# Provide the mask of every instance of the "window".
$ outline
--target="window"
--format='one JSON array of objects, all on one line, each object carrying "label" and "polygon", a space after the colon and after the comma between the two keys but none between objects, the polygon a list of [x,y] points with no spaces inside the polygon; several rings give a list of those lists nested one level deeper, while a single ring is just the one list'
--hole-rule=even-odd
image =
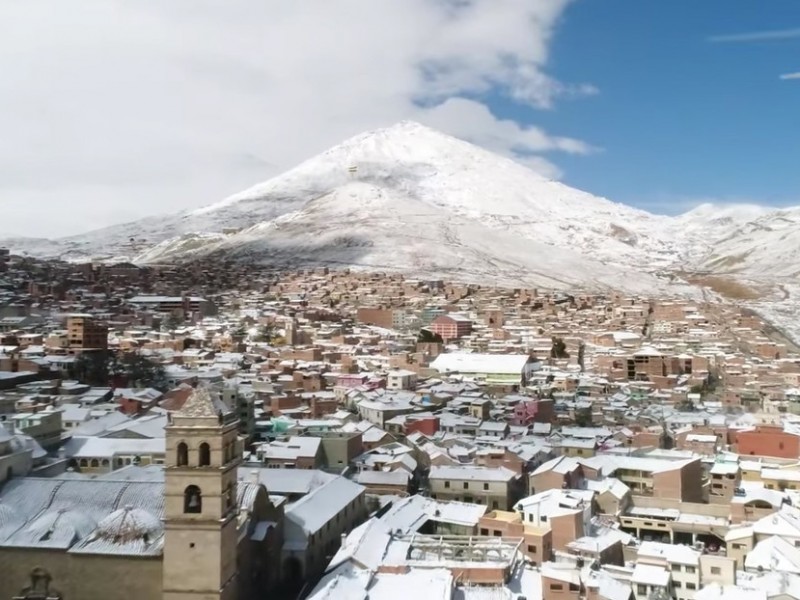
[{"label": "window", "polygon": [[184,466],[188,465],[188,448],[185,442],[180,442],[177,447],[176,466]]},{"label": "window", "polygon": [[101,465],[105,467],[109,466],[109,460],[107,459],[102,459],[101,464]]},{"label": "window", "polygon": [[682,583],[679,581],[674,581],[673,584],[676,589],[680,588],[682,587]]},{"label": "window", "polygon": [[448,489],[450,488],[450,481],[445,481],[444,483],[444,487]]},{"label": "window", "polygon": [[92,459],[90,464],[92,468],[96,468],[99,467],[99,463],[98,459]]},{"label": "window", "polygon": [[484,483],[483,485],[483,489],[484,491],[488,491],[489,489],[489,485],[488,483]]},{"label": "window", "polygon": [[535,545],[528,545],[528,552],[534,554],[535,554],[537,550]]},{"label": "window", "polygon": [[647,594],[648,593],[647,586],[643,584],[638,584],[637,587],[637,594],[642,596]]},{"label": "window", "polygon": [[481,528],[480,531],[480,535],[484,536],[488,536],[489,534],[489,530],[486,528]]},{"label": "window", "polygon": [[695,590],[696,588],[696,584],[692,582],[686,582],[686,589],[691,590]]},{"label": "window", "polygon": [[502,531],[498,530],[494,530],[493,533],[494,536],[498,537],[502,537]]},{"label": "window", "polygon": [[547,522],[548,518],[546,515],[544,515],[540,517],[540,521],[543,522]]},{"label": "window", "polygon": [[553,591],[562,591],[563,589],[563,585],[559,583],[560,584],[550,584],[550,590]]},{"label": "window", "polygon": [[688,564],[685,568],[685,572],[688,573],[692,574],[695,573],[696,570],[694,566],[688,566]]},{"label": "window", "polygon": [[463,489],[469,489],[469,483],[467,482],[463,482]]},{"label": "window", "polygon": [[710,569],[710,571],[712,575],[721,575],[721,568],[719,567],[713,567],[713,565]]},{"label": "window", "polygon": [[200,444],[199,451],[199,466],[210,466],[210,446],[204,442]]},{"label": "window", "polygon": [[202,497],[200,488],[194,485],[189,485],[184,492],[184,513],[194,514],[198,514],[202,512]]},{"label": "window", "polygon": [[671,570],[674,572],[680,572],[681,570],[681,566],[678,564],[672,564],[671,566]]}]

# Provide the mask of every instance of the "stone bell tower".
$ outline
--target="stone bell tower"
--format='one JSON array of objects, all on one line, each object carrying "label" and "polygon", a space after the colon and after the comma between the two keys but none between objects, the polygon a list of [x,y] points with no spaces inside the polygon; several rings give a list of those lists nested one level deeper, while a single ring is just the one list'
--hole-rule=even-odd
[{"label": "stone bell tower", "polygon": [[238,422],[221,401],[215,400],[207,388],[201,387],[193,392],[181,409],[172,415],[166,433],[165,504],[165,539],[163,565],[163,600],[235,600],[237,593],[237,469],[242,455],[238,437]]}]

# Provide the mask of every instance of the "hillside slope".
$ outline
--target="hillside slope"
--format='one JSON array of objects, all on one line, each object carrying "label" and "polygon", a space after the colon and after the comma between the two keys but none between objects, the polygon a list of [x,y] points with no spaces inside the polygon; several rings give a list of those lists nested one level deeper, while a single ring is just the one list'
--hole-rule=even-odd
[{"label": "hillside slope", "polygon": [[668,272],[699,270],[741,277],[790,276],[798,273],[792,258],[800,253],[800,209],[776,211],[754,206],[719,207],[707,204],[678,217],[659,216],[583,192],[544,178],[513,161],[410,121],[360,134],[270,180],[207,207],[162,217],[153,217],[59,240],[12,240],[12,249],[68,259],[133,260],[140,262],[179,261],[218,251],[246,261],[287,265],[343,265],[509,283],[524,282],[556,287],[614,287],[639,291],[661,286]]}]

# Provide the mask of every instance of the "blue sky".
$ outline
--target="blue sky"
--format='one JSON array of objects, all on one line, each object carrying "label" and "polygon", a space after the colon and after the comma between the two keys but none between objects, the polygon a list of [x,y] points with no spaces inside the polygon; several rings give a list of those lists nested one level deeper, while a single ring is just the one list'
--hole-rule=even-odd
[{"label": "blue sky", "polygon": [[[0,4],[0,238],[15,235],[59,237],[143,217],[211,204],[280,173],[358,133],[412,119],[517,160],[544,174],[598,195],[658,211],[677,213],[705,201],[800,205],[799,134],[800,79],[780,80],[780,74],[800,72],[800,0],[336,0],[138,0],[42,0]],[[737,41],[712,41],[712,37],[788,30],[795,34],[753,36]]]},{"label": "blue sky", "polygon": [[[526,109],[496,98],[492,102],[495,113],[582,139],[603,150],[588,156],[559,156],[555,161],[564,172],[565,183],[623,202],[668,213],[680,212],[700,201],[744,201],[775,205],[800,204],[800,80],[781,80],[779,75],[800,71],[800,3],[796,0],[670,0],[664,1],[620,0],[579,0],[567,8],[551,47],[549,70],[561,81],[589,82],[598,88],[599,94],[561,102],[549,110]],[[746,41],[712,41],[715,36],[792,30],[798,31]]]}]

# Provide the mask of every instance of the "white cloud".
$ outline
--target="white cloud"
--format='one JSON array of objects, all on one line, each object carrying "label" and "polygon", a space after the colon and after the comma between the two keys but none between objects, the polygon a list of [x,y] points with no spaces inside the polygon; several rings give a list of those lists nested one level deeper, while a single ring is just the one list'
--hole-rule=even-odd
[{"label": "white cloud", "polygon": [[549,42],[569,0],[310,0],[297,3],[273,0],[72,0],[0,3],[0,229],[28,235],[67,234],[149,214],[179,210],[212,202],[264,179],[360,131],[411,117],[517,158],[553,177],[559,171],[541,152],[587,153],[592,149],[582,141],[550,135],[540,129],[497,118],[477,99],[489,90],[538,108],[550,108],[557,99],[594,93],[592,86],[560,83],[546,72]]},{"label": "white cloud", "polygon": [[572,138],[552,136],[537,127],[521,125],[514,121],[495,117],[485,104],[462,98],[451,98],[434,107],[420,111],[414,118],[442,131],[456,131],[460,137],[495,152],[514,158],[546,176],[557,179],[561,174],[557,166],[538,153],[557,151],[575,154],[588,154],[596,150],[585,142]]},{"label": "white cloud", "polygon": [[800,72],[796,72],[792,73],[788,73],[780,75],[780,79],[783,80],[793,80],[800,79]]},{"label": "white cloud", "polygon": [[754,42],[773,41],[800,38],[800,28],[790,28],[788,29],[757,31],[746,32],[733,34],[717,35],[709,37],[709,41],[719,43],[741,43]]}]

